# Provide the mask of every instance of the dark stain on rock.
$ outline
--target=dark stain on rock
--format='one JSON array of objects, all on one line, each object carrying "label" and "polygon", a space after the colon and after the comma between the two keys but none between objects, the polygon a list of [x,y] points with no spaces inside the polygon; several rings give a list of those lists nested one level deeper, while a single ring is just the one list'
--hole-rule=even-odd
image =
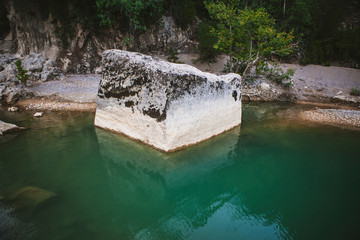
[{"label": "dark stain on rock", "polygon": [[104,98],[104,94],[101,88],[99,88],[98,91],[98,97],[103,98]]},{"label": "dark stain on rock", "polygon": [[125,107],[131,107],[135,105],[133,101],[126,101],[125,103]]},{"label": "dark stain on rock", "polygon": [[232,95],[235,101],[237,101],[237,95],[238,95],[237,91],[233,91]]},{"label": "dark stain on rock", "polygon": [[217,82],[216,84],[216,88],[217,92],[218,90],[222,90],[223,88],[223,82]]},{"label": "dark stain on rock", "polygon": [[159,122],[164,121],[166,118],[166,110],[164,109],[162,114],[160,114],[160,110],[158,109],[152,108],[150,108],[147,110],[144,109],[143,112],[144,115],[148,115],[150,117],[154,118]]},{"label": "dark stain on rock", "polygon": [[134,91],[130,91],[127,89],[121,89],[120,91],[118,90],[108,91],[104,93],[106,94],[104,94],[106,98],[112,98],[110,97],[121,99],[123,99],[130,96],[134,96],[139,92]]}]

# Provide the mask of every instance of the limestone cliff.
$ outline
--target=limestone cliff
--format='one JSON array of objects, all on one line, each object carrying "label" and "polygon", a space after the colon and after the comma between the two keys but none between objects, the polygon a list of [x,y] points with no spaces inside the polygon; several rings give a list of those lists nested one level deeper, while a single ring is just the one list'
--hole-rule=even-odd
[{"label": "limestone cliff", "polygon": [[221,76],[203,72],[189,65],[171,63],[138,53],[116,50],[106,50],[103,55],[103,73],[99,88],[95,121],[96,126],[114,131],[119,132],[153,146],[164,151],[171,151],[203,141],[241,124],[241,77],[235,73]]},{"label": "limestone cliff", "polygon": [[[172,18],[167,16],[163,16],[158,23],[154,23],[149,27],[147,31],[139,35],[131,36],[125,30],[120,28],[116,25],[112,27],[99,27],[93,28],[88,26],[86,21],[82,23],[75,21],[69,21],[65,24],[62,18],[51,11],[43,9],[46,4],[37,1],[31,2],[23,1],[23,4],[16,4],[16,0],[5,0],[3,4],[5,20],[1,22],[0,43],[0,54],[5,53],[18,54],[21,58],[32,53],[40,54],[45,58],[50,60],[65,73],[87,73],[94,72],[100,64],[103,51],[107,49],[121,49],[155,54],[168,53],[169,48],[186,51],[194,46],[195,24],[191,25],[186,31],[177,26]],[[70,3],[64,2],[62,8],[66,8],[66,12],[75,12]]]}]

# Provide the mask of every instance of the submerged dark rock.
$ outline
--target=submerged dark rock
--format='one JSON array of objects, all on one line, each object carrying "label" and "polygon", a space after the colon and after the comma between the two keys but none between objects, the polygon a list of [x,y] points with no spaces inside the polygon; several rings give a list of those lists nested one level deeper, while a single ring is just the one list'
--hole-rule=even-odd
[{"label": "submerged dark rock", "polygon": [[21,211],[28,214],[31,214],[42,204],[57,196],[57,194],[53,192],[40,188],[32,186],[28,186],[6,193],[8,194],[4,194],[4,199],[3,201],[9,205],[14,207],[17,211]]},{"label": "submerged dark rock", "polygon": [[9,123],[4,122],[0,120],[0,135],[3,135],[5,133],[16,131],[24,129],[23,127],[18,127],[17,125]]}]

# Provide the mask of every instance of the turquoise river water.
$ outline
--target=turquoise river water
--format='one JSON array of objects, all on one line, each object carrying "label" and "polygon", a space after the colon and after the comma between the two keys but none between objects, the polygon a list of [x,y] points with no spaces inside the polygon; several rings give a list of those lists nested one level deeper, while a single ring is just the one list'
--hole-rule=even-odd
[{"label": "turquoise river water", "polygon": [[274,104],[245,104],[242,126],[196,146],[171,154],[165,154],[123,137],[94,127],[94,113],[45,113],[44,118],[36,119],[26,113],[10,113],[0,110],[0,119],[30,128],[24,131],[0,137],[0,239],[49,239],[53,240],[74,239],[207,239],[360,239],[360,132],[299,122],[295,119],[298,106]]}]

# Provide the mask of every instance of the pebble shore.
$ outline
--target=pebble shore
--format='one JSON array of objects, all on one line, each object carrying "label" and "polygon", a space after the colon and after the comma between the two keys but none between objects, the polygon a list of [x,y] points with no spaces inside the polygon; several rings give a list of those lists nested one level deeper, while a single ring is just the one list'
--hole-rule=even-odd
[{"label": "pebble shore", "polygon": [[333,109],[315,109],[317,110],[304,111],[299,114],[301,119],[315,122],[337,126],[356,128],[360,129],[360,111],[355,110]]},{"label": "pebble shore", "polygon": [[27,100],[22,100],[17,103],[17,105],[21,107],[22,109],[31,110],[38,110],[63,111],[80,111],[95,112],[96,108],[96,103],[94,102],[78,103],[80,102],[65,101],[53,99],[25,99]]}]

